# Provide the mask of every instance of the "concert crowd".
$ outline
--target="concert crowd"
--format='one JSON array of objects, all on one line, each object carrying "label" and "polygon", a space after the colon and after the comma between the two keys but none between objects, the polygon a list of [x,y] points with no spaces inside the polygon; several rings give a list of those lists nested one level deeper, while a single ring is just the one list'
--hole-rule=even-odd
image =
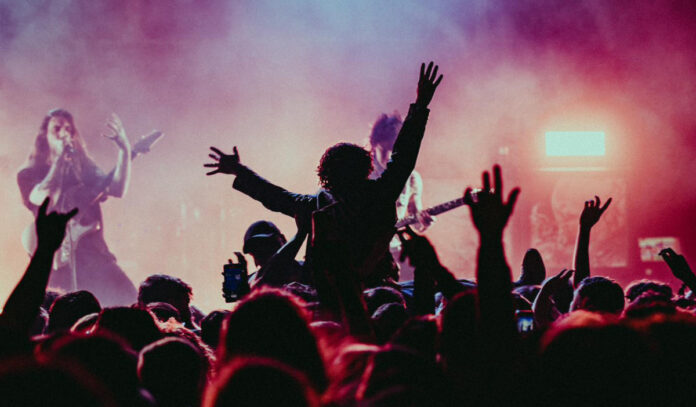
[{"label": "concert crowd", "polygon": [[[639,280],[624,288],[610,277],[590,273],[590,230],[612,214],[611,198],[590,197],[577,205],[578,231],[574,254],[565,270],[546,272],[542,253],[531,247],[525,254],[520,278],[513,282],[503,243],[505,230],[523,188],[503,186],[503,170],[497,164],[482,173],[481,184],[466,188],[461,202],[468,207],[478,238],[475,281],[460,280],[439,260],[436,249],[422,233],[433,220],[416,199],[421,181],[414,169],[422,141],[427,144],[426,128],[430,104],[443,77],[432,62],[421,65],[416,98],[403,121],[385,116],[379,126],[394,129],[394,139],[367,149],[347,142],[328,147],[318,166],[319,194],[296,194],[273,184],[245,165],[236,146],[230,155],[213,146],[204,167],[208,176],[234,176],[233,190],[296,220],[297,230],[289,240],[273,223],[258,219],[235,219],[249,225],[242,250],[254,260],[255,272],[242,253],[234,253],[225,268],[223,290],[230,307],[205,314],[195,307],[192,287],[174,275],[153,274],[138,285],[131,284],[102,239],[99,205],[107,194],[118,198],[125,192],[132,149],[116,116],[109,125],[120,155],[118,168],[108,175],[92,165],[80,146],[72,116],[64,110],[51,111],[45,120],[28,165],[17,174],[25,205],[35,214],[35,247],[25,273],[5,303],[0,319],[0,404],[16,406],[337,406],[592,405],[690,405],[696,376],[696,315],[696,277],[683,256],[667,248],[660,255],[684,286],[677,294],[663,281]],[[412,214],[413,224],[395,228],[397,221]],[[72,231],[91,224],[96,228],[77,237]],[[412,268],[413,280],[399,278],[406,268]]]}]

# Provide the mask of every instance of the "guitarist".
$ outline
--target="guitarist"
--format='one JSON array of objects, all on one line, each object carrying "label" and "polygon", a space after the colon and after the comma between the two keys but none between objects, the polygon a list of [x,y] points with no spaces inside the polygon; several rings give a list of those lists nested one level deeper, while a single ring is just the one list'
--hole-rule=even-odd
[{"label": "guitarist", "polygon": [[[373,171],[370,176],[371,179],[379,178],[390,160],[393,146],[403,122],[396,112],[392,115],[382,114],[373,125],[369,140],[373,166]],[[396,202],[396,213],[399,220],[414,214],[419,221],[413,225],[418,232],[423,233],[436,219],[423,210],[421,198],[422,194],[422,179],[419,173],[414,170],[409,177],[401,193]],[[395,236],[390,243],[390,250],[394,259],[400,267],[400,280],[411,280],[413,276],[413,268],[406,262],[401,262],[401,241]]]},{"label": "guitarist", "polygon": [[125,305],[133,303],[137,297],[135,287],[116,262],[116,258],[109,250],[104,239],[100,204],[109,196],[122,197],[127,190],[131,168],[131,147],[120,120],[115,114],[106,123],[108,131],[104,136],[112,140],[119,149],[117,164],[111,173],[105,174],[89,156],[77,129],[72,115],[62,108],[50,111],[43,120],[29,157],[18,173],[17,179],[24,205],[36,215],[39,206],[47,196],[51,198],[52,210],[62,212],[75,207],[79,208],[79,214],[70,221],[63,244],[55,256],[49,285],[66,291],[85,290],[91,291],[103,305]]}]

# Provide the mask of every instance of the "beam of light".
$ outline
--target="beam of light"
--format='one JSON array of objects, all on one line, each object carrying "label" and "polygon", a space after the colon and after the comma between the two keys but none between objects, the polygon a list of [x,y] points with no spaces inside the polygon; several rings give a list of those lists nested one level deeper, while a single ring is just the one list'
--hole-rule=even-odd
[{"label": "beam of light", "polygon": [[545,133],[546,156],[562,156],[566,157],[577,156],[605,156],[605,133],[596,131],[551,131]]}]

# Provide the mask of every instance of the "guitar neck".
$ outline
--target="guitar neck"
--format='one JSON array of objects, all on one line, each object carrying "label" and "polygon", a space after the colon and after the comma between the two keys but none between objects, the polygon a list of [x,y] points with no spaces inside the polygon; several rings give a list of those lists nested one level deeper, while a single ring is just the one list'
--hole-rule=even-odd
[{"label": "guitar neck", "polygon": [[[427,209],[423,211],[432,216],[434,216],[451,210],[464,205],[464,197],[456,199],[438,205]],[[411,215],[399,221],[395,225],[397,229],[405,226],[413,224],[419,222],[415,215]]]}]

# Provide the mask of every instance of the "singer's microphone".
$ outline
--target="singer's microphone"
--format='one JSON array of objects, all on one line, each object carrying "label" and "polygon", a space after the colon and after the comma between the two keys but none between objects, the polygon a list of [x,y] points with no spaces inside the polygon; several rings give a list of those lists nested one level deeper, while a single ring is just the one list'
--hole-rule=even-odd
[{"label": "singer's microphone", "polygon": [[71,143],[66,143],[64,146],[64,154],[67,158],[71,158],[74,154],[75,152],[75,148],[73,144]]}]

